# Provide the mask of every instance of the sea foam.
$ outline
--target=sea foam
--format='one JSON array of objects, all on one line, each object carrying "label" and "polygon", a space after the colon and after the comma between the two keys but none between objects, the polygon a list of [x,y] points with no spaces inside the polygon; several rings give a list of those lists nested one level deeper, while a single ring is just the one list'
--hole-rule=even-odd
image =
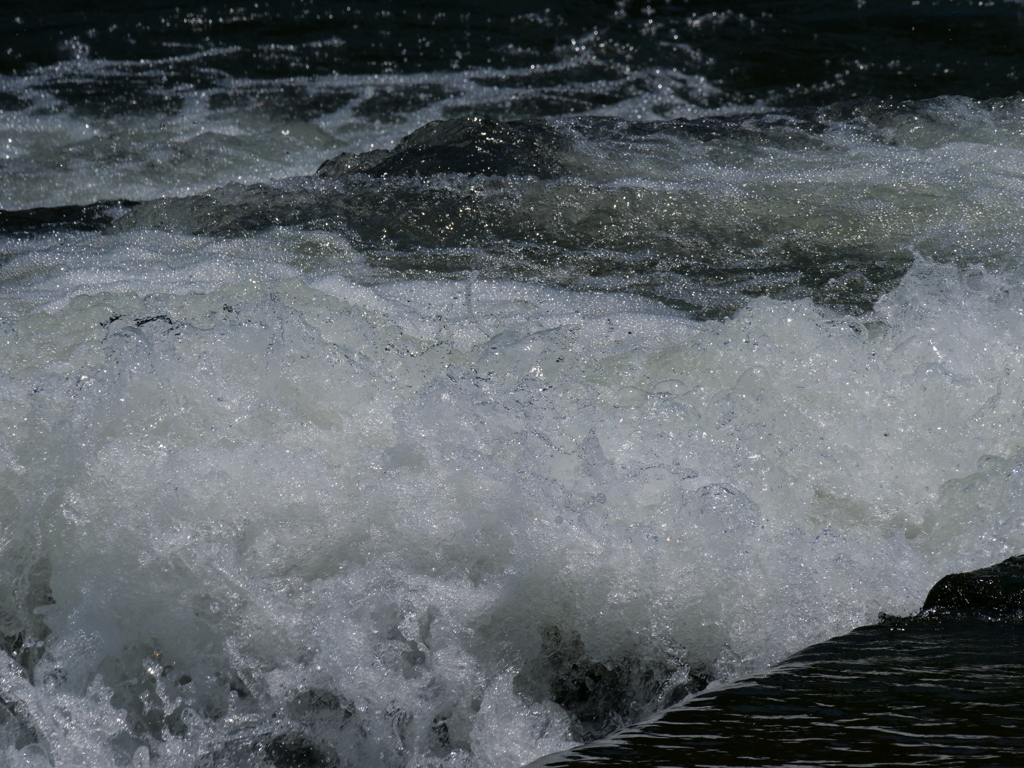
[{"label": "sea foam", "polygon": [[[999,274],[919,260],[872,314],[854,319],[804,301],[755,300],[727,320],[699,323],[646,299],[481,279],[365,281],[289,263],[311,240],[277,232],[228,243],[159,233],[80,237],[71,245],[34,246],[8,262],[1,333],[4,506],[2,628],[22,665],[4,669],[9,759],[30,762],[42,749],[57,765],[128,761],[144,745],[158,764],[251,760],[302,748],[378,764],[517,764],[651,713],[715,677],[727,679],[761,670],[807,644],[871,620],[877,612],[910,613],[939,576],[993,561],[1024,546],[1018,511],[1022,310]],[[344,263],[342,239],[313,239]],[[47,260],[47,249],[65,254],[60,267]]]}]

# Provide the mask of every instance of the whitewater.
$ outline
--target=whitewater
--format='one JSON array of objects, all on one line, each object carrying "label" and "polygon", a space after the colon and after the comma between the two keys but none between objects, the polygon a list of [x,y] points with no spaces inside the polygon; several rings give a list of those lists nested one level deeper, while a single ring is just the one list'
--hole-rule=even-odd
[{"label": "whitewater", "polygon": [[[689,69],[621,64],[611,31],[563,39],[549,58],[508,49],[501,67],[445,51],[446,68],[293,74],[232,71],[246,44],[208,44],[138,60],[104,58],[89,47],[88,25],[63,41],[59,61],[0,73],[0,662],[0,763],[12,766],[517,766],[601,737],[713,689],[765,671],[804,648],[887,615],[913,615],[937,579],[1024,553],[1024,297],[1020,254],[1024,239],[1024,104],[1018,96],[739,104],[688,49]],[[320,61],[342,43],[326,33],[308,46],[280,43],[289,67]]]}]

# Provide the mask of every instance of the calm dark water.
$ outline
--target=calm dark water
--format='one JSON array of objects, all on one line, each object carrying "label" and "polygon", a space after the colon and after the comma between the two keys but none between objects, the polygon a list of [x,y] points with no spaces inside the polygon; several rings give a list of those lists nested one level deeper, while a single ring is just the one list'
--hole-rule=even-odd
[{"label": "calm dark water", "polygon": [[766,677],[707,693],[660,717],[655,723],[561,757],[546,759],[541,765],[729,766],[840,765],[847,766],[1018,765],[1024,746],[1020,735],[1021,707],[1018,694],[1023,668],[1021,627],[981,626],[867,628],[808,650]]},{"label": "calm dark water", "polygon": [[1024,667],[1024,633],[1019,622],[1020,577],[995,568],[978,580],[980,587],[951,601],[953,610],[936,608],[937,601],[914,618],[890,618],[802,651],[764,677],[704,692],[647,724],[568,753],[538,761],[537,765],[732,766],[835,765],[854,766],[955,765],[1017,765],[1024,748],[1019,725],[1023,710],[1018,693]]},{"label": "calm dark water", "polygon": [[701,75],[721,90],[715,101],[743,104],[764,99],[774,104],[821,105],[856,98],[918,99],[946,95],[965,95],[980,99],[1015,95],[1020,90],[1021,12],[1018,3],[915,0],[744,3],[686,2],[504,3],[500,8],[488,3],[313,2],[153,4],[111,3],[98,7],[72,2],[40,5],[19,0],[6,4],[5,46],[0,53],[0,72],[17,73],[66,60],[77,44],[87,46],[95,58],[138,63],[188,52],[220,50],[198,66],[140,74],[194,85],[218,71],[237,77],[321,76],[333,73],[428,72],[460,67],[505,69],[564,61],[567,49],[588,50],[587,66],[559,79],[583,83],[612,78],[628,89],[631,71],[654,67]]}]

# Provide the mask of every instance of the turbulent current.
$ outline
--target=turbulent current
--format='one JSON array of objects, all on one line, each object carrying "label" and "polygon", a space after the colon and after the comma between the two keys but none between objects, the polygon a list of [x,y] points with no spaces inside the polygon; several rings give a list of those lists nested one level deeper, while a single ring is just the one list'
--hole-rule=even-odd
[{"label": "turbulent current", "polygon": [[[1024,101],[1017,93],[1021,9],[1013,3],[594,4],[590,7],[364,4],[295,3],[43,11],[18,1],[0,17],[0,494],[0,765],[335,768],[519,766],[557,752],[566,763],[725,765],[856,765],[858,730],[830,731],[826,751],[749,761],[750,711],[788,713],[829,723],[821,689],[886,713],[918,663],[935,693],[912,706],[969,701],[946,740],[922,736],[903,758],[864,752],[876,764],[1012,764],[1024,712],[1001,698],[996,736],[969,702],[1014,689],[1022,671],[1020,594],[993,588],[982,619],[930,621],[929,589],[946,574],[983,568],[1024,551]],[[659,743],[699,745],[688,752],[647,755],[653,727]],[[648,731],[568,752],[643,720]],[[998,686],[971,683],[975,667],[1000,675]],[[892,663],[899,668],[892,694],[876,695]],[[803,649],[879,620],[834,644]]]}]

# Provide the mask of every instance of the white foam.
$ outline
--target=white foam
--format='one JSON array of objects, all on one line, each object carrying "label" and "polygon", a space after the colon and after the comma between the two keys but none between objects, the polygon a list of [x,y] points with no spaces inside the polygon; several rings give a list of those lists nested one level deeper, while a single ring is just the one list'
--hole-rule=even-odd
[{"label": "white foam", "polygon": [[[36,69],[24,76],[0,75],[3,89],[32,105],[27,109],[2,111],[0,118],[6,140],[0,151],[6,162],[0,210],[78,204],[117,199],[141,200],[196,194],[234,182],[247,184],[313,173],[323,161],[340,153],[392,148],[404,136],[429,121],[462,114],[497,112],[511,118],[533,115],[536,89],[522,80],[565,72],[569,82],[576,67],[588,67],[588,57],[566,49],[558,62],[501,70],[488,68],[458,71],[248,79],[219,74],[215,85],[157,88],[158,72],[173,73],[182,61],[223,56],[230,49],[212,49],[200,53],[148,61],[140,66],[157,92],[174,102],[174,108],[111,115],[80,113],[52,93],[53,85],[123,79],[131,74],[133,65],[84,57]],[[700,77],[656,69],[633,74],[651,82],[650,93],[623,101],[619,106],[595,107],[591,112],[644,120],[706,113],[685,97],[703,99],[716,91]],[[269,99],[291,90],[307,91],[315,95],[349,94],[352,100],[339,99],[339,107],[306,121],[295,118],[284,104],[280,110],[265,109],[259,94]],[[238,100],[211,108],[212,100],[227,93]],[[566,99],[579,98],[578,83],[559,95]],[[591,86],[600,92],[615,85],[599,82]]]},{"label": "white foam", "polygon": [[153,765],[183,765],[218,748],[242,750],[304,690],[331,690],[345,702],[311,719],[318,741],[375,764],[519,764],[567,744],[572,718],[551,697],[544,637],[576,638],[593,664],[688,664],[728,677],[757,671],[811,642],[890,613],[914,611],[932,582],[948,571],[984,565],[1022,549],[1019,409],[1024,379],[1021,302],[997,274],[921,261],[869,319],[839,317],[807,302],[755,301],[727,322],[698,324],[645,301],[490,281],[409,281],[360,286],[338,275],[304,278],[281,249],[302,239],[278,234],[231,243],[149,233],[47,244],[64,259],[29,253],[7,264],[22,276],[2,289],[0,410],[6,534],[0,543],[8,627],[47,635],[33,686],[5,672],[3,696],[23,702],[44,743],[16,756],[27,765],[43,747],[56,763],[130,761],[143,744],[124,730],[147,711],[188,725],[144,738]]},{"label": "white foam", "polygon": [[[919,254],[911,271],[868,317],[846,318],[804,301],[755,300],[726,322],[696,323],[644,299],[487,280],[390,280],[338,235],[279,229],[236,241],[153,232],[7,239],[0,268],[0,579],[0,632],[30,642],[31,680],[12,662],[0,670],[4,761],[13,765],[139,764],[188,767],[203,759],[243,763],[274,727],[290,728],[362,765],[516,765],[569,744],[578,716],[557,701],[559,652],[585,668],[661,673],[663,688],[625,687],[641,714],[655,709],[692,669],[729,678],[759,671],[807,644],[889,613],[913,612],[936,578],[1020,553],[1024,307],[1019,290],[1019,138],[1011,131],[1013,114],[953,100],[931,116],[885,126],[886,145],[847,125],[813,151],[735,144],[722,156],[700,141],[676,140],[608,167],[616,153],[584,146],[580,161],[611,193],[664,195],[635,215],[673,217],[696,195],[696,215],[715,226],[813,234],[829,247],[900,248]],[[333,144],[357,150],[392,141],[455,102],[439,102],[383,128],[342,109],[284,143],[230,117],[220,126],[196,98],[166,127],[142,117],[96,124],[74,115],[4,114],[15,141],[2,208],[183,193],[235,180],[309,172]],[[366,80],[367,89],[437,82],[424,75]],[[608,212],[609,195],[594,195],[596,212],[628,228],[637,220]]]}]

